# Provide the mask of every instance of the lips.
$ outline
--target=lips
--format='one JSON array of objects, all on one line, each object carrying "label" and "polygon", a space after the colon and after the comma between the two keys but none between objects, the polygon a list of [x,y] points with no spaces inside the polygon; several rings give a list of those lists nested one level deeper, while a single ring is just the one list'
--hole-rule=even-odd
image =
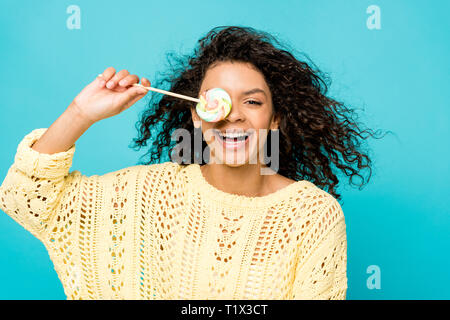
[{"label": "lips", "polygon": [[219,139],[225,142],[229,143],[233,143],[242,142],[248,139],[249,135],[238,137],[224,137],[220,135],[218,135]]},{"label": "lips", "polygon": [[[222,134],[217,131],[216,130],[215,135],[218,141],[221,145],[227,149],[236,149],[240,148],[244,146],[248,143],[250,135],[251,134],[247,134],[244,139],[244,137],[230,137],[226,138],[221,136],[221,135]],[[239,132],[242,133],[242,132],[243,131]],[[229,134],[229,132],[226,133]]]}]

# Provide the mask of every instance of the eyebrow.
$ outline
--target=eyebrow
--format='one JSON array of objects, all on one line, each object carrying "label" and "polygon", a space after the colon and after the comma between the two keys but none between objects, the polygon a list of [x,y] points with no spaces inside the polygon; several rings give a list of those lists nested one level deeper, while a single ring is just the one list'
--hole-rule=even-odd
[{"label": "eyebrow", "polygon": [[[245,96],[248,95],[255,93],[263,93],[267,98],[266,92],[263,90],[259,88],[254,88],[252,89],[244,92],[241,94]],[[212,88],[209,88],[204,91],[207,91],[211,89]]]},{"label": "eyebrow", "polygon": [[249,95],[255,93],[261,92],[262,93],[266,96],[266,95],[265,91],[259,88],[254,88],[252,89],[247,91],[242,94],[245,95]]}]

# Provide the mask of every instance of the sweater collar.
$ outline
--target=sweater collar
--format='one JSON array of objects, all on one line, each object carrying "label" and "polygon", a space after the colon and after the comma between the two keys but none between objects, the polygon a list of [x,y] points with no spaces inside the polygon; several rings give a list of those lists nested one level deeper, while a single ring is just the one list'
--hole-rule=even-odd
[{"label": "sweater collar", "polygon": [[267,207],[296,196],[301,188],[308,188],[311,183],[306,180],[297,181],[274,192],[264,196],[257,197],[253,197],[229,193],[220,190],[209,183],[203,175],[199,164],[191,164],[186,167],[188,175],[194,188],[193,191],[199,191],[200,196],[204,196],[227,205],[246,207]]}]

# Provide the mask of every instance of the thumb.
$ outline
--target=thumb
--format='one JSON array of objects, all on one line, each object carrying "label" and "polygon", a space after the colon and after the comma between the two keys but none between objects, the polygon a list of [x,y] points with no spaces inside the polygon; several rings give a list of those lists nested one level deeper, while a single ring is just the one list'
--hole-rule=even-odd
[{"label": "thumb", "polygon": [[129,107],[146,95],[148,91],[147,89],[137,86],[132,86],[125,91],[120,94],[120,99],[122,106],[123,104],[123,109],[125,109]]}]

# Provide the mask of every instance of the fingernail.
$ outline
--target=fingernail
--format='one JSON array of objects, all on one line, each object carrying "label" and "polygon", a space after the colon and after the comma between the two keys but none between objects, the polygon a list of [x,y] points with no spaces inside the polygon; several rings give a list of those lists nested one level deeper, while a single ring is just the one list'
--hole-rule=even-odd
[{"label": "fingernail", "polygon": [[106,86],[108,86],[106,87],[110,89],[114,86],[114,82],[113,81],[109,81]]},{"label": "fingernail", "polygon": [[119,83],[120,86],[123,86],[125,84],[125,80],[121,80]]},{"label": "fingernail", "polygon": [[105,82],[105,80],[100,80],[99,82],[99,86],[100,88],[104,86]]}]

